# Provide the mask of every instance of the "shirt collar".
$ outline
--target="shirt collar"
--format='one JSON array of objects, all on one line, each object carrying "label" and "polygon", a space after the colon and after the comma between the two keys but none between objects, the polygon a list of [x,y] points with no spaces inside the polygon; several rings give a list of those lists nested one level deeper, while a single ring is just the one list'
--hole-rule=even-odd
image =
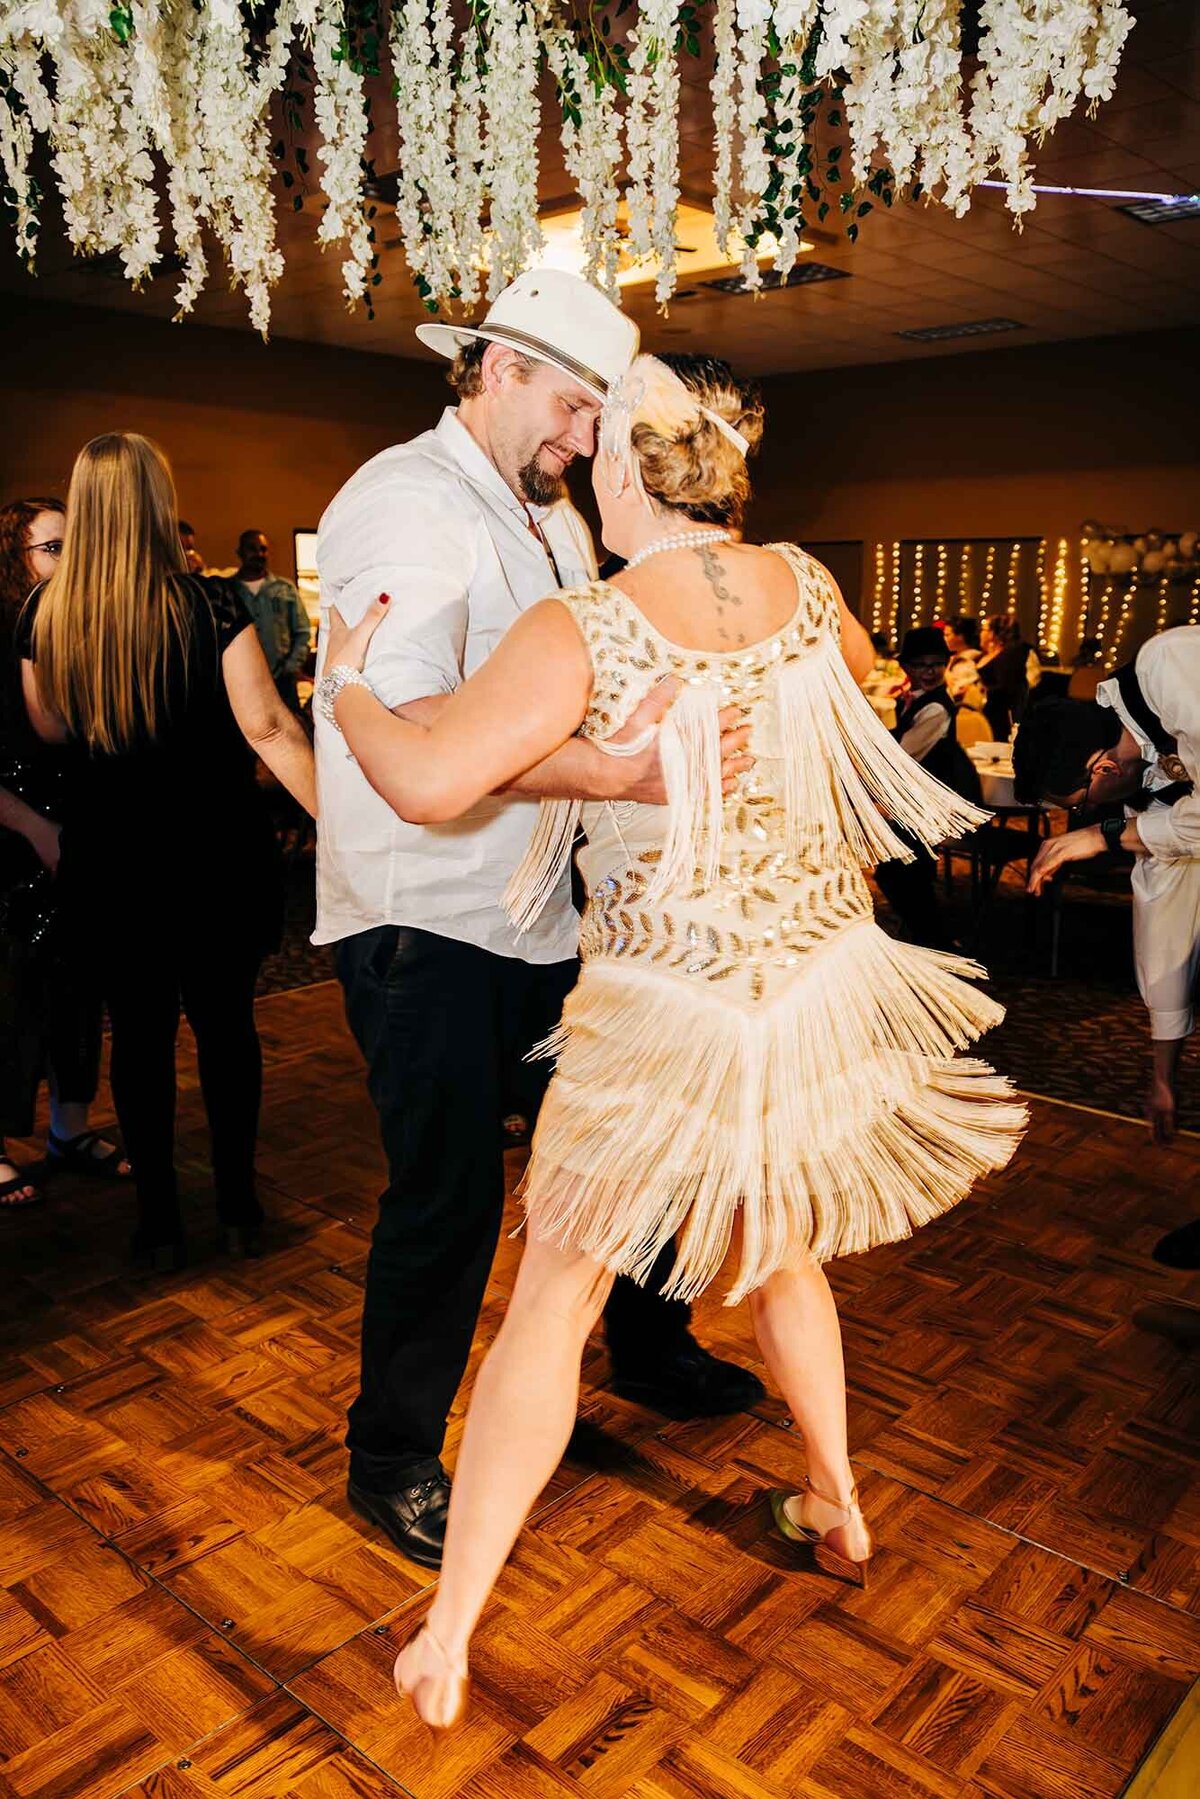
[{"label": "shirt collar", "polygon": [[1152,788],[1166,784],[1169,778],[1158,766],[1158,752],[1143,730],[1127,711],[1116,678],[1111,678],[1098,685],[1096,693],[1097,704],[1113,709],[1123,725],[1138,744],[1145,767],[1142,779],[1143,788]]},{"label": "shirt collar", "polygon": [[511,511],[524,518],[526,509],[460,419],[456,408],[447,406],[434,432],[441,444],[460,466],[471,481],[485,488]]},{"label": "shirt collar", "polygon": [[442,446],[457,462],[469,479],[496,497],[528,527],[529,517],[539,524],[553,512],[560,503],[556,501],[547,506],[524,503],[512,490],[475,439],[461,421],[456,408],[447,406],[434,432]]}]

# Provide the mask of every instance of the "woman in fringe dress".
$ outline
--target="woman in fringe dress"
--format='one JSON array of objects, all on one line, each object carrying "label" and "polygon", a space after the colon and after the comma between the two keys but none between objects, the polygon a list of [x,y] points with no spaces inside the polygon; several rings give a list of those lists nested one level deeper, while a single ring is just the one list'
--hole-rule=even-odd
[{"label": "woman in fringe dress", "polygon": [[[670,677],[679,689],[660,736],[669,805],[584,803],[582,975],[544,1052],[557,1060],[521,1191],[529,1232],[509,1311],[477,1379],[453,1486],[441,1583],[423,1628],[397,1658],[396,1681],[431,1726],[449,1726],[465,1705],[469,1639],[526,1515],[564,1453],[575,1417],[582,1352],[616,1272],[644,1277],[671,1236],[679,1248],[668,1291],[692,1299],[726,1268],[728,1305],[748,1298],[761,1352],[805,1439],[809,1476],[804,1492],[771,1496],[782,1534],[811,1545],[822,1567],[864,1583],[872,1547],[848,1456],[842,1342],[824,1261],[902,1238],[956,1204],[979,1177],[1008,1163],[1025,1121],[1007,1083],[982,1062],[955,1056],[1003,1014],[959,977],[981,972],[961,959],[893,941],[877,928],[862,867],[911,853],[891,823],[929,846],[978,824],[983,815],[904,756],[860,694],[841,654],[844,604],[825,568],[794,547],[734,544],[748,492],[746,457],[761,433],[761,411],[719,362],[642,357],[608,400],[594,474],[605,545],[628,562],[621,576],[534,605],[427,729],[393,717],[359,672],[386,598],[351,633],[334,613],[324,702],[371,783],[410,822],[447,822],[582,731],[620,755],[624,723],[653,684]],[[564,871],[581,815],[578,802],[549,800],[505,901],[516,920],[528,922]],[[730,704],[745,709],[754,766],[723,794],[718,720]]]}]

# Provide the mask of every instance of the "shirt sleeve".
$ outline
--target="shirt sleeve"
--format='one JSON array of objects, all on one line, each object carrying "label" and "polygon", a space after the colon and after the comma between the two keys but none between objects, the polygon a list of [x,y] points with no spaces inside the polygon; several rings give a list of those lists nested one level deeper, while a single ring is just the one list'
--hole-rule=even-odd
[{"label": "shirt sleeve", "polygon": [[339,497],[320,524],[317,556],[322,608],[336,606],[348,624],[354,625],[382,592],[391,596],[387,615],[376,631],[367,654],[366,673],[375,692],[390,709],[432,695],[451,692],[461,684],[469,615],[468,597],[475,566],[475,538],[464,511],[455,511],[451,486],[444,493],[393,479],[363,484],[356,492]]},{"label": "shirt sleeve", "polygon": [[[1166,728],[1178,741],[1181,755],[1194,777],[1200,743],[1200,629],[1184,627],[1149,640],[1137,657],[1137,674],[1145,697]],[[1149,854],[1162,861],[1200,859],[1200,792],[1195,791],[1169,807],[1151,805],[1137,817],[1137,830]]]},{"label": "shirt sleeve", "polygon": [[924,708],[915,721],[900,737],[900,747],[916,761],[921,762],[948,733],[951,723],[951,714],[942,705],[931,705]]},{"label": "shirt sleeve", "polygon": [[307,660],[311,638],[311,624],[297,588],[289,583],[288,606],[290,633],[290,647],[283,666],[284,672],[295,675],[302,671]]}]

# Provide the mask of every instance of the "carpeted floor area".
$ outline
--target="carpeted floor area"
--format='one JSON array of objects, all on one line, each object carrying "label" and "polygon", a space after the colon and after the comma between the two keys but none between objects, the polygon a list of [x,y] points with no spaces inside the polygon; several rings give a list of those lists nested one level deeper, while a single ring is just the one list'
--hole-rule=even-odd
[{"label": "carpeted floor area", "polygon": [[[1050,974],[1050,914],[1047,904],[1027,900],[1018,868],[1008,869],[977,926],[972,919],[967,879],[957,868],[947,907],[955,932],[987,969],[989,990],[1009,1009],[1006,1021],[987,1039],[986,1054],[1025,1091],[1140,1119],[1149,1052],[1146,1015],[1134,985],[1129,906],[1128,893],[1069,888],[1061,916],[1059,972]],[[312,852],[297,857],[290,867],[287,924],[283,947],[263,967],[259,994],[285,991],[333,978],[332,952],[309,943],[315,915]],[[1185,1055],[1180,1087],[1180,1127],[1200,1131],[1200,1052],[1193,1045]],[[882,900],[879,919],[889,931],[899,928]]]}]

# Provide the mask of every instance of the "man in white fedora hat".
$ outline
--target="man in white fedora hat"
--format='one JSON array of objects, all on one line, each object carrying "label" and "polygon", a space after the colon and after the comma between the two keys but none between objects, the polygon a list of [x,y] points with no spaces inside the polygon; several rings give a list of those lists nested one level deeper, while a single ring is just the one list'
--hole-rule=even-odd
[{"label": "man in white fedora hat", "polygon": [[[349,1413],[350,1501],[414,1560],[439,1566],[450,1490],[440,1459],[447,1414],[464,1371],[501,1224],[503,1201],[501,1113],[524,1053],[552,1030],[577,973],[578,920],[566,878],[531,929],[518,935],[500,899],[532,836],[539,796],[663,800],[656,747],[614,760],[579,738],[452,826],[404,824],[370,787],[329,722],[318,714],[318,943],[333,943],[350,1025],[364,1054],[390,1172],[369,1254],[363,1319],[361,1389]],[[588,530],[565,496],[563,473],[576,456],[590,457],[607,388],[625,373],[638,350],[638,329],[600,293],[569,272],[537,269],[510,284],[478,327],[424,323],[417,336],[453,361],[449,378],[459,400],[431,431],[373,457],[340,491],[321,520],[317,549],[322,602],[353,623],[384,592],[390,609],[372,641],[367,671],[374,691],[392,708],[420,721],[481,664],[519,613],[557,589],[593,580],[597,566]],[[657,1296],[674,1256],[668,1247],[660,1280],[618,1282],[605,1319],[618,1390],[682,1417],[740,1409],[762,1396],[753,1374],[707,1355],[690,1336],[687,1307]],[[525,1064],[525,1110],[535,1112],[549,1070]],[[652,695],[627,728],[632,738],[666,709],[668,695]]]}]

